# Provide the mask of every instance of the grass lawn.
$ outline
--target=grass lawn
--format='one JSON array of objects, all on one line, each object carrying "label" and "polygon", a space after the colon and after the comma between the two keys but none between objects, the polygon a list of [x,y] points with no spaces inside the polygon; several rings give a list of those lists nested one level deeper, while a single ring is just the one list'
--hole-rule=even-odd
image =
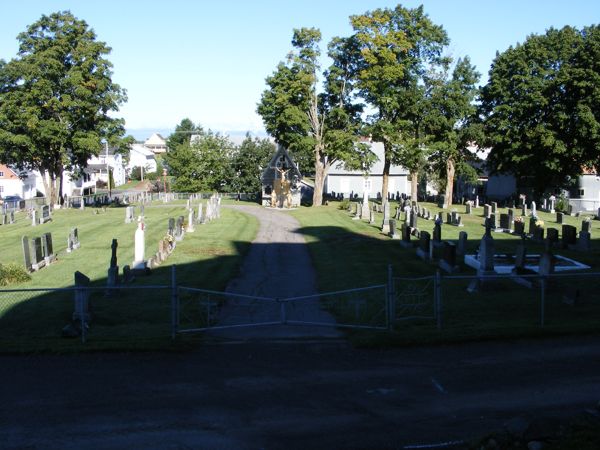
[{"label": "grass lawn", "polygon": [[[152,349],[170,346],[170,291],[145,286],[169,285],[171,278],[171,266],[176,265],[177,284],[187,286],[208,289],[222,290],[229,279],[235,276],[244,255],[257,231],[257,219],[227,208],[221,208],[221,218],[204,225],[197,225],[195,233],[187,233],[168,259],[149,276],[138,276],[133,284],[138,290],[127,290],[111,297],[105,297],[104,288],[111,255],[110,247],[113,237],[118,240],[118,264],[120,268],[133,262],[135,223],[124,224],[125,208],[107,208],[105,212],[91,208],[53,211],[53,221],[33,228],[24,212],[16,213],[16,224],[0,227],[0,262],[22,264],[21,236],[25,235],[31,238],[51,231],[57,262],[31,275],[32,280],[8,288],[59,288],[73,286],[73,273],[77,270],[87,275],[98,289],[91,297],[94,319],[85,349],[127,349],[131,348]],[[73,292],[41,292],[0,293],[0,351],[65,351],[83,348],[78,340],[70,340],[59,337],[62,327],[68,322],[73,310]],[[158,251],[158,242],[165,236],[169,218],[184,215],[186,220],[185,200],[167,204],[157,202],[145,207],[146,239],[146,258]],[[71,253],[66,253],[67,237],[71,227],[78,227],[81,248]]]},{"label": "grass lawn", "polygon": [[[397,345],[411,343],[544,335],[544,334],[597,332],[600,315],[600,278],[572,279],[552,280],[546,289],[545,326],[540,328],[541,302],[541,289],[538,285],[528,289],[510,281],[502,280],[490,283],[479,292],[472,294],[467,293],[468,280],[459,280],[443,273],[442,290],[442,331],[437,329],[433,319],[397,321],[393,334],[353,333],[357,340],[366,343]],[[382,214],[376,214],[375,224],[352,219],[348,212],[338,209],[338,202],[331,202],[328,206],[317,208],[304,208],[291,212],[300,222],[317,271],[319,290],[325,292],[386,283],[389,264],[395,277],[409,278],[431,276],[438,270],[437,262],[424,261],[416,256],[415,248],[406,249],[380,232]],[[411,315],[433,316],[433,284],[430,280],[412,281],[398,279],[395,284],[398,295],[398,319]],[[442,240],[457,241],[460,230],[468,233],[467,253],[474,253],[485,230],[483,226],[483,208],[475,209],[472,216],[464,214],[464,206],[456,205],[463,218],[464,227],[442,225]],[[556,248],[554,253],[574,259],[592,267],[591,271],[600,272],[600,241],[592,239],[592,252],[586,253]],[[493,233],[496,253],[513,253],[521,238],[505,233]],[[580,303],[575,306],[564,305],[563,298],[573,287],[579,287]],[[543,213],[538,214],[547,227],[562,228],[555,221],[555,214]],[[542,253],[543,246],[528,240],[526,244],[528,253]],[[419,218],[419,229],[432,232],[435,223]],[[582,218],[564,216],[564,223],[575,225],[579,231]],[[592,238],[600,236],[600,221],[592,221]],[[475,271],[461,263],[459,275],[475,275]],[[423,204],[433,213],[440,211],[435,204]]]}]

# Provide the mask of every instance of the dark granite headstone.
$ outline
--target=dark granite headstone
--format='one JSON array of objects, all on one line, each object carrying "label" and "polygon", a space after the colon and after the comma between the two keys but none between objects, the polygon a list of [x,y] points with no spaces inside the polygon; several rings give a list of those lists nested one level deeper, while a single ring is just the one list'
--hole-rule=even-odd
[{"label": "dark granite headstone", "polygon": [[577,241],[577,231],[575,227],[571,225],[564,224],[562,227],[562,243],[564,248],[568,248],[569,245],[575,245]]}]

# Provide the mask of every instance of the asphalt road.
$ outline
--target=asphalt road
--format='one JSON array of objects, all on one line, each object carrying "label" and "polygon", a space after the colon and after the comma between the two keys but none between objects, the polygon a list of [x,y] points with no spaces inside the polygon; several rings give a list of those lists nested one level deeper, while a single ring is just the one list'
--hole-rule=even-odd
[{"label": "asphalt road", "polygon": [[0,449],[131,449],[135,448],[154,449],[371,449],[414,448],[470,438],[499,428],[513,417],[565,417],[596,405],[600,397],[600,337],[500,343],[483,343],[377,351],[353,349],[344,344],[258,343],[206,346],[188,354],[98,354],[63,356],[0,356]]}]

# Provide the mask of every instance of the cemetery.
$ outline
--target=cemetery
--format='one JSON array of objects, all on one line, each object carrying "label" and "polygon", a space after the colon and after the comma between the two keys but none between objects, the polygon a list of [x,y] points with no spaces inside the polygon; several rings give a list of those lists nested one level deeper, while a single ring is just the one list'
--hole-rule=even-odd
[{"label": "cemetery", "polygon": [[[512,311],[525,310],[529,321],[535,323],[537,285],[529,283],[530,291],[505,280],[480,282],[473,293],[466,278],[486,274],[509,274],[517,270],[522,274],[594,272],[600,268],[598,250],[593,238],[600,230],[600,221],[553,212],[537,210],[537,218],[515,216],[515,209],[494,205],[454,205],[449,213],[436,204],[407,201],[383,203],[362,197],[341,210],[336,200],[321,208],[295,208],[281,214],[290,214],[299,221],[315,266],[320,293],[386,283],[389,265],[394,276],[417,280],[440,273],[444,284],[445,316],[450,325],[442,339],[464,339],[504,325],[506,317],[497,317],[497,309],[503,304]],[[128,321],[146,323],[141,334],[155,345],[168,334],[168,292],[151,287],[171,283],[171,266],[177,265],[177,284],[221,291],[239,267],[257,229],[256,219],[230,208],[221,208],[222,198],[214,196],[210,198],[164,196],[158,199],[135,202],[97,209],[66,208],[51,211],[51,221],[32,223],[27,211],[17,212],[14,224],[2,229],[3,261],[20,264],[30,272],[31,280],[11,287],[24,288],[56,288],[73,286],[77,271],[79,280],[89,279],[91,294],[89,310],[82,310],[74,316],[73,293],[63,293],[62,305],[52,314],[79,320],[84,313],[95,336],[116,335],[129,336]],[[395,341],[434,339],[436,322],[428,321],[418,327],[400,328],[384,339]],[[559,286],[561,304],[576,298],[593,311],[600,306],[587,304],[596,295],[593,278],[583,282],[569,281],[578,289],[570,294]],[[38,302],[33,298],[16,307],[1,305],[5,315],[0,321],[5,326],[1,336],[18,327],[17,312],[33,310]],[[69,346],[53,330],[47,346]],[[410,295],[419,295],[419,281],[407,281],[397,289],[417,290]],[[591,325],[584,320],[581,324],[565,324],[566,329],[585,329]],[[431,288],[424,284],[422,298],[433,298]],[[112,314],[119,325],[105,323],[106,317]],[[49,319],[42,316],[38,320],[45,328]],[[577,318],[580,306],[569,310]],[[143,290],[137,294],[127,287]],[[486,299],[486,308],[481,302],[482,294]],[[498,323],[487,320],[493,315]]]}]

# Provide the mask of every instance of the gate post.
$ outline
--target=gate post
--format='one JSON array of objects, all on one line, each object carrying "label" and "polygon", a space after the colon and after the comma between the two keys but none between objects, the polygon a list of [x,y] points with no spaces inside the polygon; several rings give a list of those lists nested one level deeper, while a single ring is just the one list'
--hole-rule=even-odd
[{"label": "gate post", "polygon": [[387,305],[386,309],[387,313],[387,327],[389,331],[393,331],[393,324],[395,317],[395,294],[394,289],[393,278],[392,265],[388,263],[388,272],[387,293],[387,297],[386,301]]},{"label": "gate post", "polygon": [[178,308],[178,295],[176,279],[176,265],[173,263],[171,273],[171,337],[174,341],[178,327],[178,317],[179,313]]},{"label": "gate post", "polygon": [[434,279],[434,296],[435,308],[436,312],[437,326],[438,330],[441,330],[442,326],[442,302],[441,297],[442,293],[441,288],[441,274],[439,270],[437,270]]}]

